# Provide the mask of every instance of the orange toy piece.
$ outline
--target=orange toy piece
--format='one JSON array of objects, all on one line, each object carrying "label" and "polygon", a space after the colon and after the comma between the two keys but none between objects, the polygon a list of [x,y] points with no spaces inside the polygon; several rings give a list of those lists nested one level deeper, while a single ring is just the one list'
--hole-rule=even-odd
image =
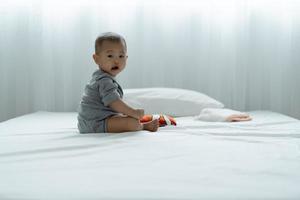
[{"label": "orange toy piece", "polygon": [[159,126],[162,127],[168,125],[172,125],[176,126],[176,122],[174,118],[166,115],[160,114],[156,114],[152,115],[144,115],[140,120],[141,123],[144,123],[149,122],[155,119],[158,119],[159,121]]}]

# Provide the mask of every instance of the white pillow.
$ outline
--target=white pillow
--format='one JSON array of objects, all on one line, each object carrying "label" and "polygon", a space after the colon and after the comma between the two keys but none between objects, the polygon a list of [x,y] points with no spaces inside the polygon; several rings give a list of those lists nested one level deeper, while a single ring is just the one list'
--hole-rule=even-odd
[{"label": "white pillow", "polygon": [[206,95],[196,91],[174,88],[141,88],[139,89],[124,89],[124,94],[123,99],[126,103],[134,108],[142,108],[145,110],[145,114],[164,114],[169,115],[174,117],[199,115],[200,112],[205,108],[223,108],[224,106],[222,103]]}]

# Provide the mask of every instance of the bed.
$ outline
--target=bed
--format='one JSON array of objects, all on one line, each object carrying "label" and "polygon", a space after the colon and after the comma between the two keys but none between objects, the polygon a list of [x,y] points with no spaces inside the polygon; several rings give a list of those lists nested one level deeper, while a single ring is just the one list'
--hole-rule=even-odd
[{"label": "bed", "polygon": [[248,113],[253,117],[253,121],[232,123],[220,122],[207,122],[196,120],[194,116],[177,117],[177,126],[168,126],[160,128],[156,133],[144,131],[115,134],[79,134],[76,125],[76,112],[65,113],[40,111],[19,117],[0,123],[0,199],[136,199],[289,199],[300,199],[300,121],[282,114],[268,111],[253,111]]}]

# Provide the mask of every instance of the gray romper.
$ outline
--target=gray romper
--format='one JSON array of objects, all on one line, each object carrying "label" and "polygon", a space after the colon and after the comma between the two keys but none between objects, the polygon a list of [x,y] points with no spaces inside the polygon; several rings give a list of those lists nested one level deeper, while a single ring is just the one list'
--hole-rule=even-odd
[{"label": "gray romper", "polygon": [[107,118],[110,116],[119,114],[108,106],[110,103],[118,99],[122,99],[123,95],[123,91],[120,85],[116,81],[114,77],[105,72],[98,68],[93,74],[91,79],[85,87],[85,90],[78,108],[78,121],[77,125],[80,133],[103,133],[107,132],[107,128],[106,124],[107,122]]}]

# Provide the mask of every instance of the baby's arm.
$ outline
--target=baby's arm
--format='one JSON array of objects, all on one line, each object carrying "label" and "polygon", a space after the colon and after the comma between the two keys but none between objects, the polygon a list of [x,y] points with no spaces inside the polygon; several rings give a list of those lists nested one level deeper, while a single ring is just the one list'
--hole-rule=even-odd
[{"label": "baby's arm", "polygon": [[118,99],[109,104],[109,108],[110,107],[114,110],[118,112],[134,118],[139,119],[144,115],[144,110],[142,109],[134,109],[128,105],[121,99]]},{"label": "baby's arm", "polygon": [[99,93],[101,94],[102,98],[102,102],[104,106],[108,106],[117,112],[139,120],[144,114],[144,110],[142,109],[134,109],[132,108],[124,102],[122,100],[118,92],[117,91],[117,86],[110,77],[105,77],[99,80]]}]

